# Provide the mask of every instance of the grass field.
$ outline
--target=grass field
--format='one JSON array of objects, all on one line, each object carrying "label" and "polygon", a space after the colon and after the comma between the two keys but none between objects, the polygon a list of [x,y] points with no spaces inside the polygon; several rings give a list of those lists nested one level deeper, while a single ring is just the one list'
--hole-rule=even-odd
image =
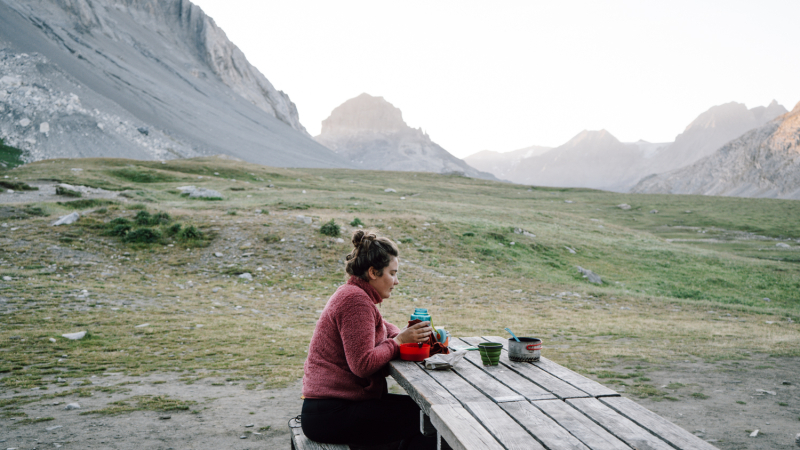
[{"label": "grass field", "polygon": [[[302,376],[302,364],[315,322],[328,297],[344,280],[342,258],[349,250],[354,218],[401,243],[400,285],[380,309],[388,320],[402,325],[415,307],[428,307],[436,322],[458,336],[504,335],[503,327],[545,339],[545,355],[578,371],[629,384],[632,393],[653,398],[668,397],[667,391],[651,385],[637,363],[659,364],[689,357],[723,365],[759,352],[777,357],[800,356],[800,202],[784,200],[620,194],[581,189],[539,188],[435,174],[308,169],[280,169],[217,158],[157,162],[96,159],[43,161],[0,173],[27,183],[50,180],[117,191],[121,196],[112,200],[76,199],[0,205],[0,307],[0,390],[45,389],[103,373],[177,372],[187,384],[209,377],[255,389],[285,386]],[[188,185],[216,189],[224,200],[188,199],[176,188]],[[343,228],[344,244],[319,232],[320,226],[332,219]],[[84,215],[73,225],[51,227],[51,221],[76,209]],[[167,214],[170,220],[152,224],[135,222],[141,211]],[[603,285],[591,284],[577,271],[578,265],[602,276]],[[157,231],[142,242],[125,237],[143,227]],[[631,373],[608,373],[607,368],[622,361],[631,364]],[[88,330],[87,338],[68,341],[60,334]],[[18,395],[3,407],[9,411],[30,396]],[[178,232],[192,226],[201,233],[186,239]],[[113,229],[121,217],[129,222],[130,230]],[[311,225],[297,219],[298,214],[312,219]]]}]

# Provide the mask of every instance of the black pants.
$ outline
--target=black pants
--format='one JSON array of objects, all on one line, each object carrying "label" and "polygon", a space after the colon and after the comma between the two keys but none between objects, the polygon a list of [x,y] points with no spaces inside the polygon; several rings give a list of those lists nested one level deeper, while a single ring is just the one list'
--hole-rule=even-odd
[{"label": "black pants", "polygon": [[418,450],[436,449],[436,436],[425,437],[420,432],[420,409],[410,397],[404,395],[386,394],[380,400],[352,401],[337,399],[305,399],[302,407],[301,422],[304,434],[311,440],[322,443],[356,445],[369,445],[386,444],[402,440],[401,449]]}]

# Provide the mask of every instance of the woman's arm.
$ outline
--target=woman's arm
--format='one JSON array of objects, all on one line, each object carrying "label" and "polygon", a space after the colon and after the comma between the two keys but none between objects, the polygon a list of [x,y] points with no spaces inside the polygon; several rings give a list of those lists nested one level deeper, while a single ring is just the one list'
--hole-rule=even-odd
[{"label": "woman's arm", "polygon": [[398,327],[384,319],[382,319],[387,331],[387,337],[391,339],[392,339],[397,336],[400,332],[401,331]]},{"label": "woman's arm", "polygon": [[399,345],[392,339],[386,339],[375,345],[378,315],[371,303],[356,301],[349,304],[346,313],[341,316],[337,324],[342,341],[346,359],[349,368],[357,377],[366,378],[378,371],[396,356],[399,351]]}]

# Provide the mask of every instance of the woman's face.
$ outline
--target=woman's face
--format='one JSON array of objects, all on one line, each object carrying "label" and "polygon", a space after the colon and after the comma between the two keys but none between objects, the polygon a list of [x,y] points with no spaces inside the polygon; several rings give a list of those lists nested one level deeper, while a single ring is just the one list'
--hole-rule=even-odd
[{"label": "woman's face", "polygon": [[383,275],[378,275],[378,271],[371,267],[369,271],[370,284],[377,290],[382,299],[386,299],[390,297],[392,291],[395,285],[399,284],[397,276],[399,264],[398,258],[393,256],[388,266],[383,271]]}]

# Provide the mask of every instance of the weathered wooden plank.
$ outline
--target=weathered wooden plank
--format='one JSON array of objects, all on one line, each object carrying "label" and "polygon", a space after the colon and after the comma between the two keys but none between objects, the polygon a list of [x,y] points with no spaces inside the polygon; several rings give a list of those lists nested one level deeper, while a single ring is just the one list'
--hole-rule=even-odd
[{"label": "weathered wooden plank", "polygon": [[540,410],[527,401],[523,402],[513,402],[503,403],[499,405],[504,411],[521,425],[542,444],[549,449],[568,450],[588,450],[590,449],[560,425],[547,416]]},{"label": "weathered wooden plank", "polygon": [[622,397],[610,397],[599,399],[604,403],[609,406],[622,415],[635,422],[679,449],[718,450],[716,447],[699,438],[677,425],[645,408],[629,399]]},{"label": "weathered wooden plank", "polygon": [[[546,372],[529,362],[519,362],[511,361],[508,357],[508,353],[504,350],[500,358],[500,362],[503,366],[507,367],[525,378],[542,387],[545,391],[549,392],[562,399],[569,398],[573,398],[590,397],[590,395],[563,381]],[[469,339],[484,339],[482,338],[466,338]]]},{"label": "weathered wooden plank", "polygon": [[[452,369],[456,373],[462,377],[477,389],[495,402],[518,401],[524,400],[524,397],[518,394],[488,374],[476,365],[468,362],[459,364]],[[469,345],[456,338],[451,338],[449,342],[464,346]]]},{"label": "weathered wooden plank", "polygon": [[413,400],[419,405],[423,412],[429,415],[431,406],[437,404],[459,404],[458,400],[426,373],[426,371],[410,361],[394,360],[389,363],[390,374],[406,391]]},{"label": "weathered wooden plank", "polygon": [[[537,400],[554,399],[558,397],[539,386],[503,365],[493,366],[483,366],[479,352],[473,351],[469,351],[465,357],[469,361],[492,377],[496,379],[517,393],[529,400]],[[460,345],[476,345],[480,342],[486,342],[480,338],[462,338],[454,340]]]},{"label": "weathered wooden plank", "polygon": [[348,450],[351,448],[346,445],[320,443],[312,441],[306,437],[297,423],[292,419],[290,423],[292,434],[292,444],[294,450]]},{"label": "weathered wooden plank", "polygon": [[630,447],[607,431],[570,405],[560,400],[531,401],[533,405],[540,409],[551,418],[590,448],[594,450],[611,450],[630,449]]},{"label": "weathered wooden plank", "polygon": [[430,417],[423,412],[421,410],[419,414],[420,416],[420,433],[425,436],[432,436],[437,432],[430,420]]},{"label": "weathered wooden plank", "polygon": [[[477,389],[458,374],[451,370],[431,370],[426,373],[441,385],[441,389],[446,390],[456,398],[461,403],[486,401],[490,399],[486,395]],[[465,365],[470,364],[467,362],[461,362],[460,365]]]},{"label": "weathered wooden plank", "polygon": [[450,404],[438,404],[432,406],[430,415],[431,421],[438,431],[440,436],[455,450],[503,450],[503,448],[481,424],[463,407]]},{"label": "weathered wooden plank", "polygon": [[[531,362],[536,366],[545,371],[594,397],[607,396],[619,396],[619,393],[599,383],[558,364],[542,356],[538,362]],[[494,342],[499,342],[503,344],[506,349],[508,340],[497,336],[486,336],[485,339]]]},{"label": "weathered wooden plank", "polygon": [[591,398],[586,398],[582,399],[567,399],[566,402],[571,405],[608,431],[635,449],[640,450],[674,450],[674,448],[667,443],[627,418],[617,413],[612,409],[602,403],[597,399]]},{"label": "weathered wooden plank", "polygon": [[518,424],[504,411],[497,404],[490,402],[476,402],[466,404],[466,407],[479,422],[501,443],[509,450],[545,450],[545,448],[538,442],[523,428]]}]

